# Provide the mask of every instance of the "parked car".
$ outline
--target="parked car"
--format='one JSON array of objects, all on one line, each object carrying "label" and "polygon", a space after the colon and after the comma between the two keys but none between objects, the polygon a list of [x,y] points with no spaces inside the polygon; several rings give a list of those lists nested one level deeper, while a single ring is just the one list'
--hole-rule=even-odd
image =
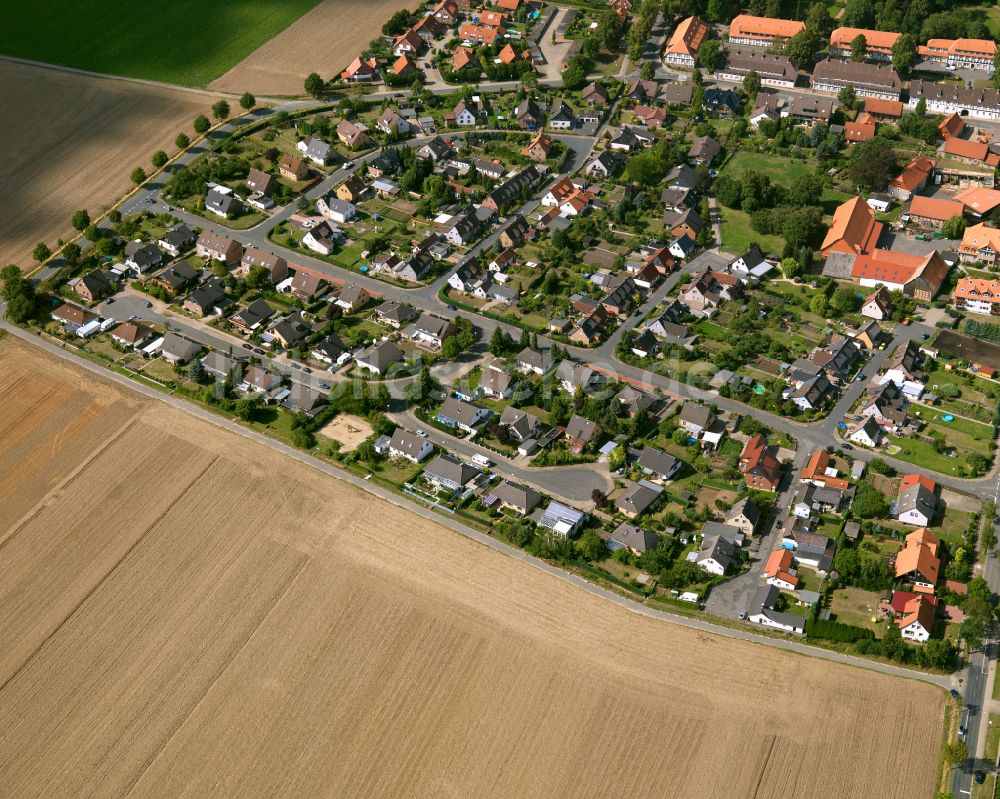
[{"label": "parked car", "polygon": [[742,609],[739,611],[738,618],[741,620],[746,620],[748,617],[748,612],[746,609]]},{"label": "parked car", "polygon": [[303,371],[307,373],[312,373],[312,369],[310,367],[306,366],[307,367],[303,367]]},{"label": "parked car", "polygon": [[294,369],[301,369],[301,366],[297,363],[292,362],[291,367]]},{"label": "parked car", "polygon": [[328,390],[331,388],[330,384],[321,381],[317,384],[320,389]]},{"label": "parked car", "polygon": [[148,308],[152,308],[152,304],[149,300],[144,300],[143,303],[144,307]]},{"label": "parked car", "polygon": [[417,435],[423,438],[427,438],[428,436],[427,432],[423,429],[419,429],[415,431]]},{"label": "parked car", "polygon": [[974,773],[974,779],[975,783],[980,785],[985,782],[986,775],[984,771],[980,770],[976,770]]}]

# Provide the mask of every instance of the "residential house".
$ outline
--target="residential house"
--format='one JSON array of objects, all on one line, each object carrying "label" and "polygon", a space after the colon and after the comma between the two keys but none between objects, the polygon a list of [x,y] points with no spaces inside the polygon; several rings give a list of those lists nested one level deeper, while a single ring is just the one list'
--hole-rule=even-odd
[{"label": "residential house", "polygon": [[179,261],[168,266],[152,277],[150,282],[175,295],[179,293],[198,278],[200,272],[185,261]]},{"label": "residential house", "polygon": [[393,365],[404,360],[404,353],[393,341],[385,340],[360,352],[355,355],[355,362],[358,368],[384,377]]},{"label": "residential house", "polygon": [[923,256],[892,250],[875,249],[870,253],[858,256],[854,260],[850,274],[852,282],[865,287],[883,286],[892,291],[900,291],[907,296],[926,301],[933,299],[939,291],[950,268],[938,251],[933,250]]},{"label": "residential house", "polygon": [[280,176],[288,180],[298,182],[306,180],[309,175],[309,167],[303,159],[287,154],[283,154],[279,161],[279,172]]},{"label": "residential house", "polygon": [[251,168],[245,181],[245,184],[249,191],[262,195],[269,196],[277,182],[274,176],[255,168]]},{"label": "residential house", "polygon": [[263,298],[258,298],[232,315],[229,321],[237,328],[246,333],[251,333],[257,330],[267,323],[275,314],[274,310]]},{"label": "residential house", "polygon": [[339,361],[346,351],[343,342],[334,334],[330,334],[319,341],[311,345],[311,356],[317,360],[321,361],[328,364],[332,364]]},{"label": "residential house", "polygon": [[450,145],[444,140],[437,135],[417,150],[417,157],[434,161],[440,160],[449,156],[451,152]]},{"label": "residential house", "polygon": [[433,446],[427,439],[397,426],[390,439],[388,451],[391,458],[402,458],[419,464],[433,452]]},{"label": "residential house", "polygon": [[865,299],[861,309],[861,315],[871,319],[882,321],[890,318],[892,310],[891,298],[887,289],[883,286],[879,286],[876,290]]},{"label": "residential house", "polygon": [[794,556],[790,550],[781,547],[771,552],[765,565],[764,572],[767,584],[782,590],[793,591],[798,587],[799,579],[794,564]]},{"label": "residential house", "polygon": [[322,296],[329,290],[329,282],[322,275],[299,267],[293,277],[289,290],[292,295],[303,300],[311,300]]},{"label": "residential house", "polygon": [[708,316],[723,302],[741,296],[742,292],[738,278],[725,272],[719,272],[707,267],[699,274],[694,275],[692,281],[681,287],[678,299],[694,316]]},{"label": "residential house", "polygon": [[[345,146],[351,149],[356,149],[361,148],[369,144],[370,140],[367,127],[361,123],[357,123],[346,120],[342,120],[337,126],[336,130],[338,138]],[[314,136],[310,148],[306,154],[313,160],[319,162],[312,154],[313,145],[317,141]]]},{"label": "residential house", "polygon": [[480,473],[476,468],[447,453],[442,453],[428,463],[421,476],[438,491],[449,491],[453,493],[460,491]]},{"label": "residential house", "polygon": [[691,67],[695,66],[699,48],[711,31],[710,24],[697,17],[688,17],[676,27],[667,45],[664,59],[667,64],[673,64]]},{"label": "residential house", "polygon": [[869,416],[849,435],[849,440],[854,443],[872,449],[876,449],[880,446],[883,435],[882,427],[877,423],[873,417]]},{"label": "residential house", "polygon": [[543,161],[547,159],[552,145],[552,140],[542,132],[538,132],[531,140],[528,146],[521,151],[523,155],[537,161]]},{"label": "residential house", "polygon": [[518,371],[525,374],[529,374],[533,373],[540,376],[544,374],[551,368],[551,360],[546,353],[528,348],[524,348],[519,352],[515,358],[516,367]]},{"label": "residential house", "polygon": [[733,118],[742,114],[742,102],[736,92],[731,89],[723,89],[714,87],[705,90],[703,97],[704,107],[709,112],[724,118]]},{"label": "residential house", "polygon": [[829,123],[837,106],[836,99],[818,97],[814,95],[797,94],[792,96],[789,102],[781,108],[780,113],[781,118],[789,118],[810,125],[817,122]]},{"label": "residential house", "polygon": [[559,536],[568,538],[575,534],[583,525],[587,518],[587,514],[583,512],[552,500],[544,512],[537,514],[536,524]]},{"label": "residential house", "polygon": [[737,529],[708,521],[703,529],[703,538],[701,548],[695,557],[694,562],[705,571],[716,576],[723,576],[732,570],[739,562],[739,547],[736,541],[740,534]]},{"label": "residential house", "polygon": [[744,497],[734,504],[726,513],[725,524],[737,528],[746,536],[752,536],[763,515],[761,510],[750,498]]},{"label": "residential house", "polygon": [[81,330],[86,331],[83,338],[95,331],[100,318],[98,315],[70,303],[62,303],[51,312],[51,318],[61,323],[67,331],[79,334]]},{"label": "residential house", "polygon": [[758,433],[748,440],[741,454],[739,462],[739,471],[743,474],[745,482],[748,488],[766,491],[776,491],[781,478],[781,467],[777,457],[777,448],[769,445],[765,436]]},{"label": "residential house", "polygon": [[893,355],[885,364],[882,374],[876,379],[879,385],[893,383],[908,397],[918,400],[924,389],[923,374],[919,367],[920,357],[918,348],[914,342],[904,342],[899,345]]},{"label": "residential house", "polygon": [[514,120],[520,129],[532,131],[542,127],[545,120],[545,114],[533,99],[527,98],[519,103],[515,109],[514,114]]},{"label": "residential house", "polygon": [[567,426],[565,434],[571,449],[577,452],[582,452],[587,445],[593,443],[600,435],[601,429],[599,424],[577,414],[573,414]]},{"label": "residential house", "polygon": [[137,321],[129,321],[120,324],[113,329],[111,333],[111,337],[118,345],[128,349],[135,349],[140,347],[153,336],[153,330],[142,323]]},{"label": "residential house", "polygon": [[439,318],[427,313],[421,313],[416,322],[404,331],[405,336],[419,343],[438,349],[442,346],[444,340],[455,332],[455,326],[447,319]]},{"label": "residential house", "polygon": [[540,419],[529,412],[510,406],[505,406],[498,421],[500,425],[506,427],[510,435],[515,441],[522,442],[535,438],[539,435],[542,429],[542,423]]},{"label": "residential house", "polygon": [[425,43],[421,36],[411,28],[403,34],[397,37],[392,50],[394,56],[398,57],[407,54],[417,54],[424,49]]},{"label": "residential house", "polygon": [[354,313],[366,306],[371,299],[371,295],[362,287],[351,283],[346,283],[341,289],[337,295],[335,302],[336,306],[341,308],[346,313]]},{"label": "residential house", "polygon": [[112,294],[116,289],[116,285],[109,273],[99,270],[95,270],[78,278],[73,285],[74,292],[82,299],[87,302],[94,302]]},{"label": "residential house", "polygon": [[231,189],[216,186],[211,188],[206,195],[204,203],[206,210],[222,218],[227,219],[231,216],[236,216],[243,212],[244,207],[240,199],[234,195]]},{"label": "residential house", "polygon": [[199,257],[209,260],[219,260],[230,268],[240,261],[243,249],[239,242],[224,236],[206,230],[199,236],[196,246],[196,253]]},{"label": "residential house", "polygon": [[925,643],[930,637],[933,631],[937,608],[937,596],[930,596],[918,595],[907,601],[903,608],[902,617],[895,622],[900,629],[902,638],[917,643]]},{"label": "residential house", "polygon": [[372,81],[377,79],[379,75],[378,70],[378,61],[374,58],[364,60],[357,56],[346,69],[341,74],[341,79],[345,81],[352,82]]},{"label": "residential house", "polygon": [[165,360],[173,364],[183,365],[189,362],[203,349],[202,345],[171,332],[167,332],[164,336],[160,348],[160,352]]},{"label": "residential house", "polygon": [[223,305],[228,302],[225,296],[224,286],[219,279],[211,279],[194,289],[183,301],[182,307],[191,313],[201,316],[220,313]]},{"label": "residential house", "polygon": [[686,208],[681,210],[665,210],[663,216],[664,227],[672,236],[681,237],[686,236],[692,240],[696,240],[704,226],[704,222],[696,210],[692,208]]},{"label": "residential house", "polygon": [[620,549],[627,549],[637,556],[656,549],[659,545],[661,539],[658,534],[638,527],[628,522],[622,522],[613,531],[607,532],[602,530],[598,533],[606,542],[609,550],[613,552]]},{"label": "residential house", "polygon": [[726,80],[741,81],[752,72],[757,73],[762,86],[778,86],[788,89],[793,87],[799,76],[799,72],[786,56],[762,52],[758,50],[741,50],[737,48],[725,51],[725,63],[715,70],[716,77]]},{"label": "residential house", "polygon": [[467,433],[474,433],[479,425],[491,416],[491,411],[487,408],[452,397],[449,397],[444,401],[435,418],[440,423],[448,426],[457,428]]},{"label": "residential house", "polygon": [[993,73],[997,47],[993,40],[965,38],[956,39],[932,38],[924,45],[918,46],[918,54],[923,61],[930,61],[944,64],[950,69],[969,69],[982,70]]},{"label": "residential house", "polygon": [[895,32],[864,29],[849,27],[839,27],[832,32],[830,38],[830,55],[847,59],[852,57],[852,42],[859,36],[863,36],[866,42],[867,50],[866,56],[869,60],[888,62],[892,60],[892,49],[901,34]]},{"label": "residential house", "polygon": [[157,243],[160,248],[170,254],[171,256],[176,257],[186,250],[194,243],[196,236],[195,232],[187,224],[181,223],[168,229]]},{"label": "residential house", "polygon": [[895,577],[913,583],[916,588],[928,593],[933,593],[940,574],[940,560],[938,554],[940,542],[925,526],[907,534],[903,548],[896,554],[894,566]]},{"label": "residential house", "polygon": [[912,109],[923,99],[928,113],[949,115],[955,113],[968,118],[992,120],[1000,119],[1000,93],[997,89],[979,87],[966,82],[953,83],[913,79],[910,83],[908,106]]},{"label": "residential house", "polygon": [[862,195],[857,196],[843,203],[834,211],[833,220],[821,246],[822,255],[826,256],[833,252],[841,252],[851,254],[863,254],[874,250],[884,226],[875,220],[875,213],[866,203]]},{"label": "residential house", "polygon": [[269,281],[273,284],[279,283],[288,276],[288,265],[285,259],[271,253],[266,253],[255,247],[249,246],[244,251],[238,268],[234,270],[234,276],[239,277],[246,277],[253,268],[263,268],[267,273]]},{"label": "residential house", "polygon": [[748,605],[748,619],[753,623],[787,632],[799,634],[804,634],[806,617],[775,610],[780,596],[780,589],[773,585],[764,585],[757,589]]},{"label": "residential house", "polygon": [[634,519],[646,512],[659,498],[663,491],[662,487],[645,481],[641,481],[627,486],[623,493],[616,498],[614,502],[616,510],[629,518]]},{"label": "residential house", "polygon": [[904,109],[903,103],[897,100],[886,100],[878,98],[870,97],[865,99],[864,107],[864,111],[869,114],[878,122],[897,123],[901,117]]},{"label": "residential house", "polygon": [[861,112],[854,121],[847,122],[844,127],[844,134],[848,144],[870,141],[875,137],[876,131],[876,122],[874,118],[866,112]]},{"label": "residential house", "polygon": [[125,249],[125,265],[137,275],[140,276],[161,264],[163,259],[162,253],[156,245],[151,243],[145,243],[138,239],[127,242]]},{"label": "residential house", "polygon": [[537,491],[523,484],[513,482],[509,480],[505,480],[490,490],[491,495],[497,499],[501,507],[508,508],[522,516],[527,515],[538,506],[541,501],[542,497]]},{"label": "residential house", "polygon": [[1000,314],[1000,281],[968,277],[963,277],[958,280],[953,296],[954,307],[969,313],[992,316]]},{"label": "residential house", "polygon": [[596,82],[592,82],[583,89],[580,96],[581,101],[592,107],[606,105],[609,99],[607,91],[603,85]]},{"label": "residential house", "polygon": [[257,365],[250,365],[243,373],[241,382],[238,387],[242,391],[253,394],[267,394],[273,391],[281,385],[281,376]]},{"label": "residential house", "polygon": [[805,29],[805,23],[800,21],[762,17],[740,14],[733,19],[729,27],[729,44],[746,45],[761,47],[767,47],[777,43],[783,43]]},{"label": "residential house", "polygon": [[636,462],[638,467],[646,474],[658,480],[669,481],[674,477],[683,465],[683,461],[668,453],[653,447],[645,446]]},{"label": "residential house", "polygon": [[890,181],[886,192],[896,199],[903,201],[909,200],[918,192],[925,188],[934,171],[935,163],[933,159],[922,157],[916,157],[910,160],[900,175]]},{"label": "residential house", "polygon": [[937,508],[936,483],[933,479],[917,474],[905,474],[901,481],[896,503],[896,515],[897,521],[921,527],[927,527],[933,519]]},{"label": "residential house", "polygon": [[680,260],[686,260],[693,253],[697,246],[695,240],[688,235],[684,234],[671,242],[668,248],[669,253]]},{"label": "residential house", "polygon": [[[561,360],[556,369],[555,377],[563,391],[571,395],[575,394],[578,387],[585,393],[592,387],[602,382],[602,377],[589,366],[569,360]],[[517,357],[520,363],[521,354]]]},{"label": "residential house", "polygon": [[907,411],[909,404],[907,397],[895,383],[888,381],[869,389],[863,401],[860,412],[864,416],[871,418],[877,425],[899,430],[908,423]]},{"label": "residential house", "polygon": [[[326,165],[330,163],[335,155],[335,151],[329,143],[316,136],[309,136],[297,142],[296,147],[307,159],[319,165]],[[338,125],[338,136],[340,133],[341,126],[345,126],[343,130],[348,131],[353,127],[353,123],[343,122]]]},{"label": "residential house", "polygon": [[480,379],[479,388],[484,395],[494,399],[505,399],[509,397],[517,386],[517,380],[499,362],[492,362],[483,369]]},{"label": "residential house", "polygon": [[360,177],[356,175],[352,175],[335,188],[335,194],[338,199],[356,204],[366,196],[368,189],[366,185]]},{"label": "residential house", "polygon": [[297,349],[302,347],[306,340],[313,332],[312,328],[304,321],[300,311],[289,315],[275,324],[271,332],[284,349]]}]

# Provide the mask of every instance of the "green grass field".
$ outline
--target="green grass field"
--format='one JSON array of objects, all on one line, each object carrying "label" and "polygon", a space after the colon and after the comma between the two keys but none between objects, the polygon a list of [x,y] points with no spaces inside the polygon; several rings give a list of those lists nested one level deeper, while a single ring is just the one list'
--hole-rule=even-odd
[{"label": "green grass field", "polygon": [[804,174],[812,174],[815,170],[814,165],[804,160],[796,160],[783,156],[766,153],[755,153],[744,151],[737,151],[726,163],[721,172],[737,179],[746,171],[753,170],[766,174],[774,182],[789,188],[794,179]]},{"label": "green grass field", "polygon": [[722,246],[729,252],[744,253],[752,242],[757,242],[764,252],[779,256],[784,248],[784,239],[779,236],[762,235],[752,229],[749,215],[741,211],[719,205],[719,209],[722,238]]},{"label": "green grass field", "polygon": [[319,0],[234,0],[147,2],[109,0],[98,7],[84,3],[68,4],[45,0],[23,3],[2,0],[4,25],[0,27],[0,53],[87,70],[191,86],[206,86],[317,4]]}]

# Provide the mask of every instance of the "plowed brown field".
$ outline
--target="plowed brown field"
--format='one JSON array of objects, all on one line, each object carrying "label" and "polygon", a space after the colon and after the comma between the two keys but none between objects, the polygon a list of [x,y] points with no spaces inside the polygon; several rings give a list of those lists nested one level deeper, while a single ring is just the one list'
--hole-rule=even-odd
[{"label": "plowed brown field", "polygon": [[17,263],[24,268],[31,266],[31,250],[41,240],[55,251],[57,238],[67,238],[74,233],[69,220],[75,209],[86,208],[93,217],[131,188],[130,173],[138,165],[151,172],[150,157],[158,149],[174,152],[173,140],[182,131],[192,135],[191,125],[198,113],[207,113],[213,99],[207,96],[122,81],[97,78],[34,66],[0,61],[0,95],[5,113],[0,114],[0,135],[5,155],[0,166],[0,264]]},{"label": "plowed brown field", "polygon": [[317,71],[325,80],[337,75],[375,38],[381,35],[380,29],[393,13],[407,6],[402,0],[324,0],[279,34],[262,45],[235,66],[209,85],[209,89],[238,93],[249,91],[262,95],[302,95],[305,76]]},{"label": "plowed brown field", "polygon": [[[97,418],[128,402],[135,417],[93,443],[94,455],[0,544],[0,796],[18,797],[480,797],[707,797],[907,799],[932,794],[943,713],[943,691],[928,686],[644,618],[287,458],[156,402],[135,403],[116,388],[101,388],[111,401]],[[0,341],[0,366],[11,360],[70,392],[91,389],[79,375],[23,345]],[[78,410],[57,401],[43,411],[54,429],[70,425]],[[2,403],[0,429],[17,429],[23,416]],[[2,396],[15,395],[0,372]],[[37,425],[22,438],[35,441]]]}]

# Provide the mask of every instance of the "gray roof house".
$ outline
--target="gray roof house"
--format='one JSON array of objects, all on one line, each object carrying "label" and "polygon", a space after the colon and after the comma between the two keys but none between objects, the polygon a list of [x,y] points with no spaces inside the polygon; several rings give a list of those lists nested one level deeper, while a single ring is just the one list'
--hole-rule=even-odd
[{"label": "gray roof house", "polygon": [[662,480],[670,480],[683,465],[682,461],[670,454],[653,447],[646,446],[642,451],[636,463],[645,473]]},{"label": "gray roof house", "polygon": [[171,363],[180,364],[187,363],[203,349],[201,345],[169,331],[164,336],[160,351],[164,358]]},{"label": "gray roof house", "polygon": [[523,515],[530,513],[541,501],[542,497],[540,493],[525,485],[505,480],[490,491],[496,497],[503,506],[510,508]]},{"label": "gray roof house", "polygon": [[386,340],[356,354],[355,359],[357,366],[379,375],[384,375],[391,365],[404,360],[404,352],[391,341]]},{"label": "gray roof house", "polygon": [[519,442],[534,438],[541,429],[542,423],[539,418],[528,412],[508,405],[501,413],[500,424],[507,427],[512,437]]},{"label": "gray roof house", "polygon": [[631,518],[635,518],[643,513],[656,501],[663,491],[661,487],[646,481],[640,481],[629,486],[615,501],[615,506],[618,511]]},{"label": "gray roof house", "polygon": [[449,490],[453,492],[458,491],[479,474],[479,470],[449,454],[445,453],[439,455],[428,464],[423,473],[424,479],[441,489]]},{"label": "gray roof house", "polygon": [[653,532],[645,530],[628,522],[623,522],[611,532],[601,530],[600,535],[606,540],[608,547],[611,551],[626,548],[639,555],[656,548],[660,541],[660,536]]}]

